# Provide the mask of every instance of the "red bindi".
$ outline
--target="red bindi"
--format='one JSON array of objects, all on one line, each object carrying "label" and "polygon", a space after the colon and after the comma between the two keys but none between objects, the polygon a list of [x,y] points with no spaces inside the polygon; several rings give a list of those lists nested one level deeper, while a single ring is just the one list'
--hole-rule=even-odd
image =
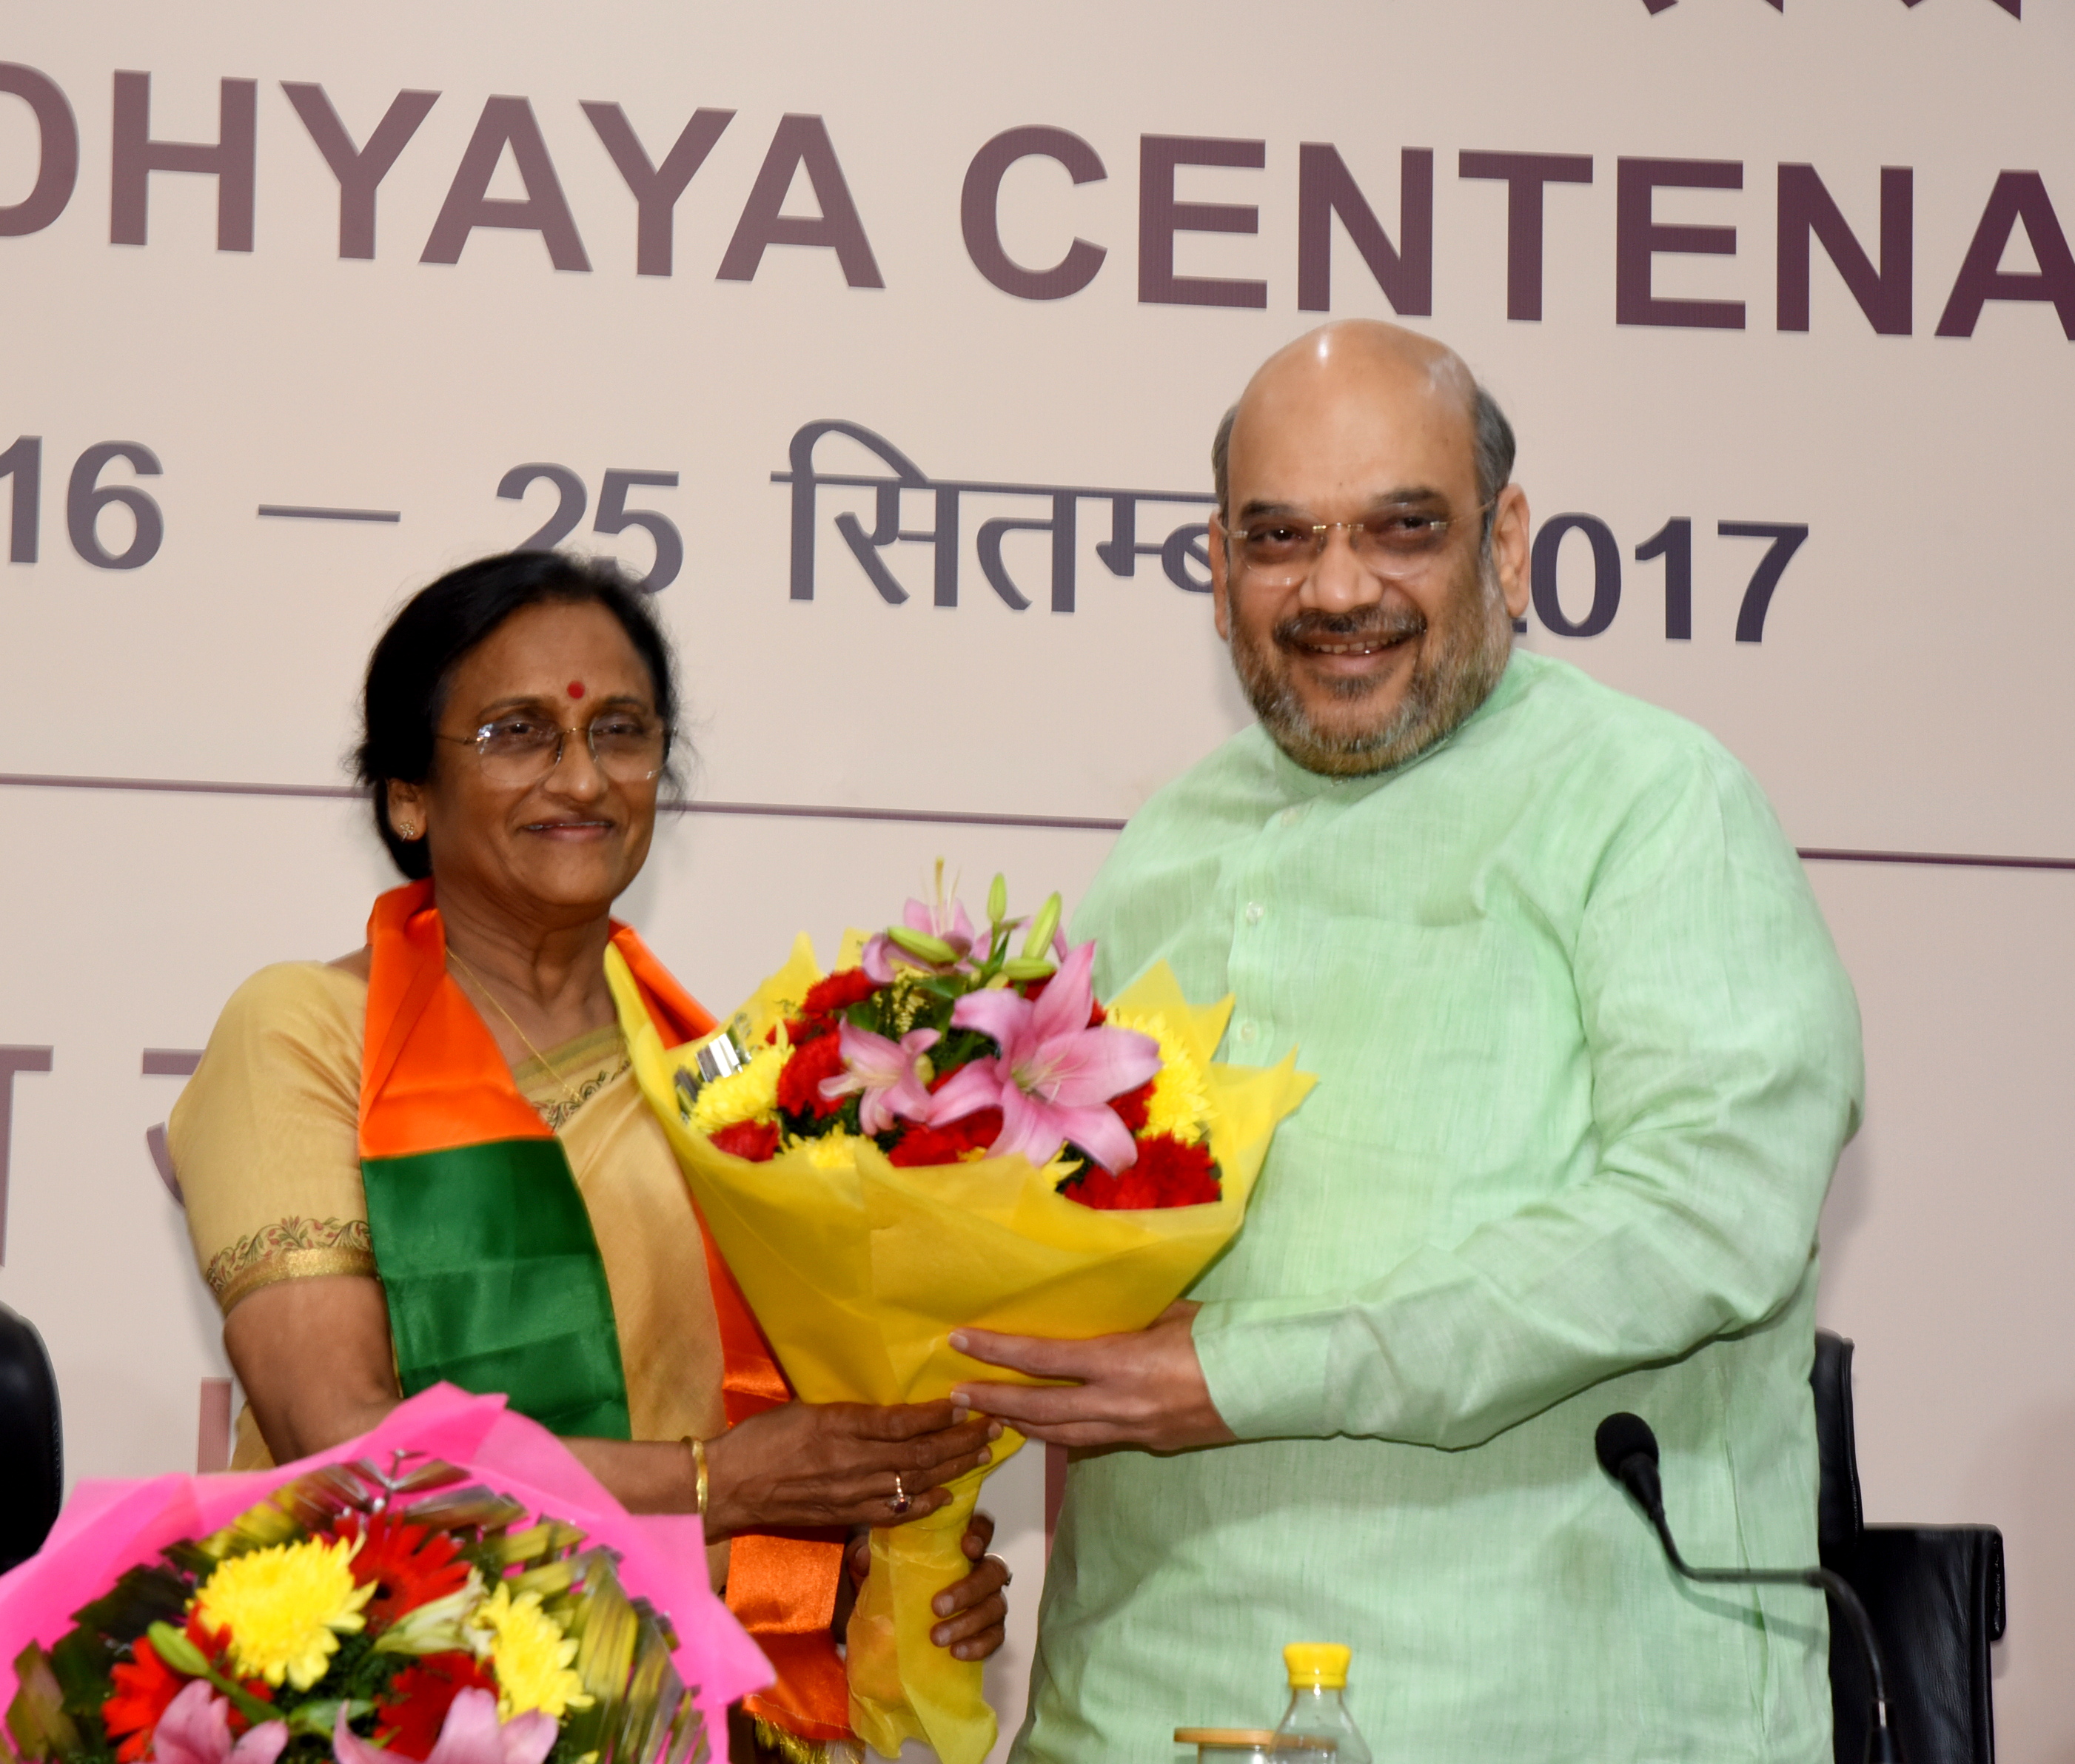
[{"label": "red bindi", "polygon": [[571,681],[567,687],[568,694],[572,699],[579,700],[585,696],[585,688],[582,681]]}]

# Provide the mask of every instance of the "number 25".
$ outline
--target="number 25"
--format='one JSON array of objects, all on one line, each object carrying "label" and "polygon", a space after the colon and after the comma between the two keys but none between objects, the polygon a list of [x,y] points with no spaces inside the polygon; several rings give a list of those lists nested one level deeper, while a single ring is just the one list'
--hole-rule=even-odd
[{"label": "number 25", "polygon": [[[655,554],[651,569],[636,585],[644,593],[656,594],[676,579],[684,559],[681,537],[675,524],[657,511],[627,508],[627,495],[634,486],[677,487],[679,474],[614,468],[605,472],[592,530],[610,536],[638,526],[651,535]],[[558,504],[547,521],[516,549],[522,550],[550,550],[574,532],[582,520],[588,499],[585,483],[573,470],[552,462],[530,462],[511,468],[499,482],[496,493],[501,499],[522,500],[532,482],[545,478],[554,485],[559,494]]]}]

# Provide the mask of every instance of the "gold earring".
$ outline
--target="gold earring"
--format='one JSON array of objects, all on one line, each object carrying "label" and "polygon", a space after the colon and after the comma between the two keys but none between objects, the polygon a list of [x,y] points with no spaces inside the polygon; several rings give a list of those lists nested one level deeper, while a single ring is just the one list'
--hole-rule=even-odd
[{"label": "gold earring", "polygon": [[418,830],[415,823],[405,823],[400,826],[397,830],[400,837],[406,841],[415,841],[419,836]]}]

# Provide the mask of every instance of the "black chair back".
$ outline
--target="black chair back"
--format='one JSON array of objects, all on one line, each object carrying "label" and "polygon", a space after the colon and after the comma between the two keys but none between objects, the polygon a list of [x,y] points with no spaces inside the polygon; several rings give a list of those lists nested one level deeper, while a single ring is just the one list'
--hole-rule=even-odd
[{"label": "black chair back", "polygon": [[5,1305],[0,1305],[0,1572],[35,1554],[56,1519],[63,1498],[62,1418],[54,1372],[41,1337],[33,1326]]},{"label": "black chair back", "polygon": [[[1990,1526],[1932,1527],[1864,1524],[1853,1424],[1850,1340],[1819,1331],[1812,1378],[1821,1474],[1818,1531],[1822,1563],[1853,1585],[1872,1618],[1887,1664],[1892,1725],[1906,1764],[1994,1764],[1990,1646],[2006,1629],[2001,1532]],[[1861,1764],[1866,1755],[1869,1687],[1857,1643],[1833,1613],[1830,1658],[1836,1764]]]}]

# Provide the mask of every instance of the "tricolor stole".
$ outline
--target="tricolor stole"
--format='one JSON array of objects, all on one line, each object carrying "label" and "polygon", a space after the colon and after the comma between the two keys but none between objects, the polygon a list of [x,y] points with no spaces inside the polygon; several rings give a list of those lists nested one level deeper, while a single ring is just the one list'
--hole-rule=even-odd
[{"label": "tricolor stole", "polygon": [[[560,1435],[630,1439],[627,1397],[609,1287],[588,1215],[561,1142],[520,1091],[489,1029],[447,971],[444,928],[428,880],[379,896],[367,924],[371,960],[359,1108],[359,1145],[372,1249],[386,1296],[401,1389],[408,1397],[443,1379],[472,1393],[503,1393],[512,1406]],[[738,1535],[732,1542],[727,1601],[773,1663],[778,1683],[748,1703],[752,1712],[808,1739],[847,1738],[847,1688],[830,1629],[843,1545],[839,1533]],[[733,1278],[706,1236],[705,1249],[724,1356],[724,1409],[729,1425],[791,1399],[792,1393]],[[615,922],[611,938],[667,1046],[709,1033],[714,1022],[627,927]]]}]

